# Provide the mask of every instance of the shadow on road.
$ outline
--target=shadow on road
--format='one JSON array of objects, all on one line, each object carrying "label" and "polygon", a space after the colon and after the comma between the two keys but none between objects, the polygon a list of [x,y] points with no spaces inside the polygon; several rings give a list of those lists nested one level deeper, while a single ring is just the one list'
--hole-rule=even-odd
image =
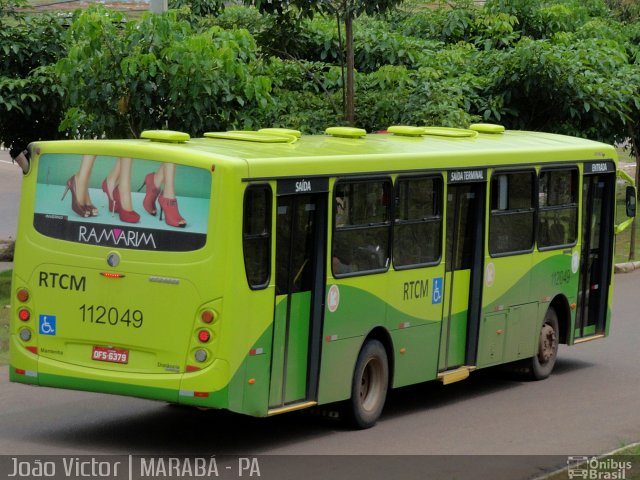
[{"label": "shadow on road", "polygon": [[[495,367],[474,372],[467,380],[450,385],[444,386],[435,381],[401,388],[390,392],[385,409],[384,415],[394,417],[412,414],[421,411],[447,406],[473,398],[491,394],[495,392],[519,387],[532,381],[518,374],[509,371],[507,367]],[[581,369],[590,367],[594,364],[578,360],[559,358],[554,369],[553,376],[563,375]]]},{"label": "shadow on road", "polygon": [[[196,409],[117,397],[100,396],[108,402],[112,399],[118,404],[112,410],[96,412],[97,406],[83,406],[82,415],[74,419],[60,418],[49,423],[46,428],[33,430],[25,435],[32,441],[69,448],[106,453],[167,454],[195,455],[216,453],[217,455],[250,453],[254,454],[306,440],[311,440],[345,430],[343,423],[329,416],[336,412],[334,405],[313,412],[302,411],[269,418],[253,418],[224,411]],[[466,381],[447,386],[432,382],[401,388],[390,392],[382,419],[392,419],[440,408],[509,389],[515,389],[530,383],[498,368],[491,368],[473,373]],[[560,358],[553,375],[562,375],[592,366],[588,362]],[[100,417],[93,419],[92,412]]]},{"label": "shadow on road", "polygon": [[194,408],[145,401],[129,415],[117,412],[108,418],[101,414],[99,421],[88,421],[84,424],[75,420],[72,428],[59,423],[37,433],[29,440],[74,449],[104,453],[163,454],[190,455],[259,454],[264,449],[268,449],[324,435],[341,428],[337,421],[304,412],[297,412],[272,418],[257,418],[216,410],[199,410]]}]

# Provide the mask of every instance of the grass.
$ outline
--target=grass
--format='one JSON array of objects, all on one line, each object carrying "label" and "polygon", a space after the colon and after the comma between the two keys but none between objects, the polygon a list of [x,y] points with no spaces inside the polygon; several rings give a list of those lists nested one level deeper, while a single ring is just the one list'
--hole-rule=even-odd
[{"label": "grass", "polygon": [[[594,470],[587,472],[587,477],[574,474],[573,478],[614,478],[630,480],[640,480],[640,444],[636,444],[616,451],[614,455],[606,455],[598,458],[598,463],[602,466]],[[569,478],[568,469],[563,470],[544,477],[544,480],[564,480]],[[587,468],[587,464],[583,464],[579,468]],[[610,468],[611,464],[615,466]],[[589,459],[593,458],[589,455]],[[588,476],[594,474],[596,476]]]},{"label": "grass", "polygon": [[[615,255],[614,263],[623,263],[629,261],[629,255],[631,231],[631,226],[627,230],[616,236]],[[636,221],[636,261],[640,260],[640,245],[637,244],[640,242],[640,221]]]},{"label": "grass", "polygon": [[6,365],[8,361],[9,321],[10,309],[6,307],[10,302],[11,278],[12,270],[0,272],[0,365]]},{"label": "grass", "polygon": [[[614,263],[623,263],[629,261],[629,253],[631,228],[629,228],[616,237],[615,254]],[[616,209],[616,223],[621,223],[626,217],[624,203],[624,188],[618,188],[618,195]],[[626,149],[617,148],[617,152],[621,163],[632,164],[635,160]],[[636,260],[640,260],[640,221],[636,221]],[[624,168],[626,172],[633,177],[635,176],[635,168],[631,169]],[[640,216],[640,209],[638,213]]]}]

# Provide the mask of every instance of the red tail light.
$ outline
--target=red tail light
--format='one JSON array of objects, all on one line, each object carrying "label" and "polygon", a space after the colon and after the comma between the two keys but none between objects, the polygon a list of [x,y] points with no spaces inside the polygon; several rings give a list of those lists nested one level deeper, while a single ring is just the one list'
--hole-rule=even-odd
[{"label": "red tail light", "polygon": [[212,323],[215,317],[214,312],[210,310],[206,310],[202,312],[201,317],[202,322],[209,324]]},{"label": "red tail light", "polygon": [[107,278],[122,278],[126,276],[124,274],[109,272],[102,272],[99,274]]},{"label": "red tail light", "polygon": [[28,321],[30,318],[30,314],[29,310],[25,309],[20,309],[18,313],[18,316],[21,321]]},{"label": "red tail light", "polygon": [[18,289],[16,296],[18,300],[19,301],[23,303],[26,302],[29,298],[29,294],[28,290],[24,289],[20,289],[19,291]]},{"label": "red tail light", "polygon": [[211,333],[207,330],[200,330],[198,333],[198,340],[203,343],[204,343],[208,342],[211,338]]}]

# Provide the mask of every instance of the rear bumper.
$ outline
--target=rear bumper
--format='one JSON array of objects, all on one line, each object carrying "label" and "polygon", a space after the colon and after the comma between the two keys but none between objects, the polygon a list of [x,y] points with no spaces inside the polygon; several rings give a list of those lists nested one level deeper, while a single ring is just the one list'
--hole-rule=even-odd
[{"label": "rear bumper", "polygon": [[115,371],[90,368],[39,356],[27,351],[12,337],[10,364],[10,381],[50,387],[123,395],[212,408],[228,408],[227,387],[229,380],[229,368],[226,361],[218,359],[205,369],[191,373],[149,374],[119,372]]}]

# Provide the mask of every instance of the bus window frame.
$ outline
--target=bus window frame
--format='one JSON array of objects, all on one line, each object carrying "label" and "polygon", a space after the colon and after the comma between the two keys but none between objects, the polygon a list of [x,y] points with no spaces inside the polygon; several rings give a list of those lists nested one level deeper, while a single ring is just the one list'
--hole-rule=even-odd
[{"label": "bus window frame", "polygon": [[[488,214],[487,219],[486,247],[488,253],[491,258],[498,258],[521,255],[530,254],[534,252],[536,248],[538,215],[537,205],[538,205],[537,193],[539,190],[538,171],[534,165],[529,167],[507,168],[494,168],[488,180],[487,210]],[[501,216],[507,216],[525,213],[525,211],[532,211],[533,215],[532,235],[532,240],[531,247],[527,249],[496,253],[491,252],[491,219],[495,212],[501,211],[492,209],[493,179],[495,175],[506,174],[517,174],[520,173],[533,173],[532,197],[531,200],[532,207],[529,209],[519,209],[498,214]]]},{"label": "bus window frame", "polygon": [[[274,205],[273,196],[273,189],[269,183],[249,183],[243,192],[242,215],[242,226],[241,230],[242,242],[242,253],[246,280],[249,287],[252,291],[256,291],[263,290],[269,287],[271,279],[272,271],[273,245],[273,209]],[[259,188],[266,189],[270,195],[267,196],[269,204],[265,207],[265,211],[269,213],[265,224],[269,229],[267,234],[269,241],[267,266],[268,270],[267,277],[264,283],[254,285],[250,282],[247,267],[244,243],[245,243],[245,207],[248,191]],[[252,238],[260,238],[260,236],[253,235]]]},{"label": "bus window frame", "polygon": [[564,209],[575,206],[576,212],[576,221],[574,234],[575,240],[570,243],[541,247],[538,246],[540,218],[541,209],[539,203],[539,195],[536,195],[536,222],[535,226],[536,232],[535,243],[537,251],[542,252],[568,248],[576,246],[578,242],[578,237],[580,220],[579,216],[581,203],[581,191],[583,178],[577,165],[575,164],[569,166],[544,166],[540,168],[537,178],[537,192],[540,193],[540,177],[543,172],[562,170],[567,171],[572,171],[576,172],[578,185],[577,200],[577,204],[564,204],[560,206],[555,206],[544,211],[559,209]]},{"label": "bus window frame", "polygon": [[[331,227],[332,231],[331,244],[328,250],[329,254],[332,277],[339,279],[385,273],[389,271],[392,263],[391,251],[392,247],[393,220],[395,213],[393,197],[394,191],[394,183],[390,173],[384,175],[380,175],[349,177],[340,177],[335,179],[331,192],[332,202],[332,222]],[[355,226],[343,227],[338,228],[336,224],[337,206],[336,193],[337,189],[341,184],[370,183],[374,183],[379,182],[388,184],[389,188],[389,204],[387,208],[388,219],[384,222],[374,226],[364,224]],[[378,269],[360,270],[352,272],[345,272],[339,273],[335,272],[333,262],[336,231],[352,231],[372,229],[382,229],[383,227],[387,229],[387,248],[386,257],[387,261],[385,267]]]},{"label": "bus window frame", "polygon": [[[438,266],[442,262],[443,254],[443,242],[444,206],[445,186],[446,182],[443,173],[423,173],[416,175],[398,175],[393,185],[393,212],[391,234],[391,245],[390,243],[391,254],[390,258],[394,271],[400,271],[409,270],[419,268]],[[436,221],[439,222],[439,230],[438,234],[439,244],[439,256],[435,261],[397,266],[394,259],[395,250],[394,245],[396,234],[395,230],[397,225],[407,224],[412,225],[424,223],[431,223]],[[399,190],[399,183],[403,181],[420,180],[426,179],[432,179],[440,181],[433,184],[439,186],[439,195],[437,198],[436,209],[439,214],[426,220],[425,219],[415,220],[405,220],[398,223],[397,213],[399,204],[398,196]]]}]

